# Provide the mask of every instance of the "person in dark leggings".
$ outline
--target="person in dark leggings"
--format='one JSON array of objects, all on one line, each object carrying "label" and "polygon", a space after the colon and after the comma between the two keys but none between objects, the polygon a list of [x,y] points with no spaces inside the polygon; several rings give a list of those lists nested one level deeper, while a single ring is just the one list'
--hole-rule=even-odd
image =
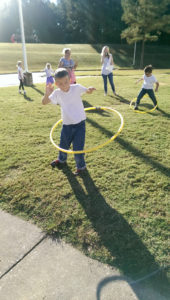
[{"label": "person in dark leggings", "polygon": [[102,72],[102,74],[104,85],[104,94],[106,97],[107,93],[107,79],[109,79],[109,82],[111,87],[114,94],[114,95],[118,95],[116,93],[114,84],[113,79],[113,72],[112,74],[113,66],[113,58],[111,53],[109,53],[109,48],[108,46],[104,46],[101,53]]},{"label": "person in dark leggings", "polygon": [[19,90],[20,91],[21,91],[21,87],[24,92],[24,85],[22,79],[18,80],[20,81]]},{"label": "person in dark leggings", "polygon": [[[142,99],[145,94],[148,94],[151,99],[155,107],[157,105],[157,101],[153,90],[154,82],[156,85],[155,92],[157,92],[158,91],[159,83],[155,77],[156,76],[152,75],[152,65],[151,65],[144,67],[144,74],[142,78],[137,81],[137,83],[143,80],[143,83],[142,88],[139,94],[138,94],[134,109],[134,110],[138,110],[138,105],[140,104],[140,100]],[[158,110],[158,107],[157,108]]]},{"label": "person in dark leggings", "polygon": [[19,83],[20,81],[19,88],[19,92],[21,95],[21,87],[24,93],[25,96],[26,94],[26,90],[25,92],[23,81],[24,83],[24,76],[22,66],[22,62],[20,61],[17,62],[18,75]]}]

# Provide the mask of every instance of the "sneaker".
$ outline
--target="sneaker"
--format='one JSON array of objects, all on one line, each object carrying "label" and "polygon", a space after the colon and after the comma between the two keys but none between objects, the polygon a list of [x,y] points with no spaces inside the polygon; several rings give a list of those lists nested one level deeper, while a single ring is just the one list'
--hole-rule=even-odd
[{"label": "sneaker", "polygon": [[59,160],[55,160],[51,162],[51,167],[54,168],[60,165],[60,164]]},{"label": "sneaker", "polygon": [[24,95],[26,95],[26,91],[24,89]]},{"label": "sneaker", "polygon": [[104,93],[104,96],[107,96],[107,93]]},{"label": "sneaker", "polygon": [[52,161],[50,165],[51,165],[52,169],[53,168],[57,167],[60,168],[67,163],[65,162],[67,161],[61,162],[57,159],[57,160]]},{"label": "sneaker", "polygon": [[115,96],[119,96],[118,95],[115,91],[114,94]]},{"label": "sneaker", "polygon": [[84,169],[75,169],[77,170],[73,173],[76,177],[77,176],[83,173],[86,169],[86,167],[82,168]]},{"label": "sneaker", "polygon": [[138,106],[136,106],[135,105],[134,110],[138,110]]},{"label": "sneaker", "polygon": [[21,94],[21,90],[19,90],[19,94]]}]

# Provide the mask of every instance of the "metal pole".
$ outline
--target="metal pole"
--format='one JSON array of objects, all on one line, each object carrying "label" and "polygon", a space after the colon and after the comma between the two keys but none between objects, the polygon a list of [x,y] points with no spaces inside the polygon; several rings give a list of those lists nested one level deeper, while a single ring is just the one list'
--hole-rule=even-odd
[{"label": "metal pole", "polygon": [[22,7],[22,0],[18,0],[19,11],[20,27],[21,32],[22,46],[23,56],[24,60],[24,64],[25,72],[28,72],[28,70],[27,58],[26,51],[25,41],[24,26],[23,18]]},{"label": "metal pole", "polygon": [[136,43],[135,41],[134,47],[134,51],[133,62],[133,67],[135,65],[136,51]]}]

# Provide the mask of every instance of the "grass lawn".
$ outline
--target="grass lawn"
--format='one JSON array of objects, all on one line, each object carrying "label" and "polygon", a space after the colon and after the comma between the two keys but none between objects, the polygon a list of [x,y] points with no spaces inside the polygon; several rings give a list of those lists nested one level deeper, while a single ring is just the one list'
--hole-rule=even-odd
[{"label": "grass lawn", "polygon": [[[86,44],[42,44],[27,44],[26,46],[27,52],[28,64],[30,72],[36,71],[40,71],[44,68],[46,63],[49,62],[51,63],[53,68],[56,69],[58,65],[59,60],[62,55],[62,49],[65,47],[70,47],[72,50],[72,58],[78,62],[78,70],[100,69],[100,55],[103,45],[98,44],[94,45]],[[23,60],[22,55],[22,44],[0,43],[0,73],[16,73],[16,62],[19,60]],[[153,43],[152,45],[146,45],[145,52],[144,65],[148,64],[152,64],[156,68],[170,68],[170,47],[166,46],[157,46]],[[111,44],[109,46],[114,58],[115,66],[121,68],[132,68],[133,54],[133,45],[119,44]],[[136,66],[139,67],[140,53],[140,45],[137,45],[136,62]]]},{"label": "grass lawn", "polygon": [[[116,140],[101,150],[85,155],[88,169],[82,177],[73,177],[72,172],[75,168],[75,163],[72,154],[68,158],[68,165],[62,169],[51,170],[50,162],[57,157],[57,152],[50,142],[49,133],[52,126],[60,117],[60,108],[52,105],[42,106],[41,100],[44,89],[44,85],[37,85],[32,88],[27,88],[27,98],[18,94],[18,87],[0,88],[1,116],[0,120],[1,130],[1,156],[0,160],[1,174],[1,208],[7,211],[32,221],[54,237],[61,237],[82,251],[87,255],[117,268],[124,274],[136,278],[153,271],[168,264],[168,251],[167,247],[168,231],[168,190],[169,162],[168,151],[169,93],[168,78],[166,74],[158,70],[155,74],[160,82],[160,89],[157,95],[161,111],[145,114],[136,114],[129,107],[129,101],[136,96],[140,88],[140,83],[137,87],[133,82],[139,78],[139,71],[117,71],[114,79],[119,97],[113,97],[111,91],[107,97],[103,97],[103,85],[101,77],[85,78],[78,79],[78,82],[86,86],[94,86],[98,90],[92,95],[83,95],[84,106],[109,106],[115,108],[123,115],[125,122],[124,130]],[[107,140],[118,129],[120,122],[117,116],[100,111],[95,113],[87,113],[87,124],[86,147],[91,147]],[[140,109],[147,109],[152,106],[150,100],[145,99]],[[59,134],[60,128],[53,137],[57,141]],[[163,273],[159,279],[166,279],[166,273]],[[162,291],[166,292],[166,283],[162,287]]]}]

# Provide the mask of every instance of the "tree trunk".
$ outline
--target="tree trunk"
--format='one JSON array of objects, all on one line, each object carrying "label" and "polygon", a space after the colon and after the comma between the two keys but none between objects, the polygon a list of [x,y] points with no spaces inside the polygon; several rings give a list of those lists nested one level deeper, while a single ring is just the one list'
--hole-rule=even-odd
[{"label": "tree trunk", "polygon": [[145,42],[143,39],[142,44],[141,56],[140,65],[140,69],[143,69],[143,65],[144,55],[144,48]]}]

